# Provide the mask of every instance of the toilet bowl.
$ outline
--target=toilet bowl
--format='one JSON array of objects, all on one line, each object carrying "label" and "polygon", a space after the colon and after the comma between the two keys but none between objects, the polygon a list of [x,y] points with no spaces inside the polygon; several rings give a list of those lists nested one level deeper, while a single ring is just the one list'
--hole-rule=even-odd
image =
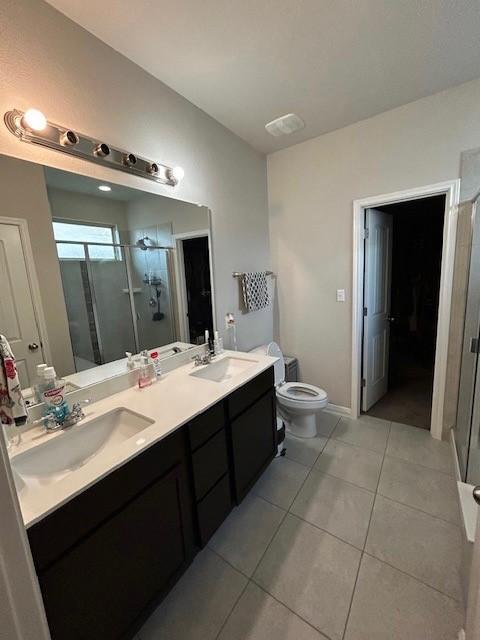
[{"label": "toilet bowl", "polygon": [[321,388],[309,384],[298,382],[285,382],[285,365],[283,355],[275,341],[252,350],[277,358],[274,368],[277,408],[278,415],[285,421],[287,430],[293,435],[304,438],[311,438],[317,436],[316,421],[316,416],[328,403],[327,393]]}]

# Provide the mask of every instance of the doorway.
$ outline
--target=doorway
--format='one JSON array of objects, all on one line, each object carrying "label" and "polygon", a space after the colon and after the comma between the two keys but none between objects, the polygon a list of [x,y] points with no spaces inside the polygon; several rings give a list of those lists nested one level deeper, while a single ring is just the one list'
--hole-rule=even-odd
[{"label": "doorway", "polygon": [[39,294],[39,288],[26,221],[21,219],[0,217],[0,288],[2,293],[0,297],[0,334],[4,335],[9,343],[16,360],[16,364],[22,389],[30,388],[36,376],[36,366],[50,359],[45,322]]},{"label": "doorway", "polygon": [[211,263],[209,235],[196,235],[192,237],[177,237],[177,245],[179,256],[180,279],[183,322],[183,333],[187,342],[194,344],[200,344],[204,342],[205,330],[209,331],[210,335],[213,335],[213,307],[211,277]]},{"label": "doorway", "polygon": [[[431,366],[429,377],[419,374],[417,382],[422,379],[424,385],[431,387],[430,418],[429,428],[433,437],[441,439],[443,430],[443,408],[446,379],[448,343],[458,202],[459,198],[459,179],[446,182],[354,201],[353,285],[352,300],[352,417],[359,418],[364,398],[364,373],[370,373],[370,385],[374,381],[380,383],[365,405],[368,411],[387,394],[389,387],[390,333],[395,317],[391,312],[390,301],[391,285],[393,270],[385,266],[381,267],[374,261],[382,260],[393,267],[393,211],[386,210],[387,205],[396,205],[396,215],[401,216],[400,207],[414,201],[421,207],[423,201],[432,200],[425,207],[438,204],[437,196],[443,201],[443,223],[440,233],[442,240],[439,279],[437,263],[437,278],[436,329],[432,349],[430,336],[430,355],[434,357],[432,381]],[[365,221],[368,210],[374,210],[379,225],[384,228],[381,250],[368,254]],[[407,336],[399,337],[400,329],[395,328],[391,343],[396,345],[398,354],[402,340],[408,341]],[[377,273],[376,286],[372,288],[367,282],[369,273]],[[414,372],[411,363],[405,362],[405,371]],[[400,421],[411,418],[393,416],[390,420]],[[375,318],[375,314],[379,315],[377,326],[369,325]],[[365,356],[370,346],[370,362],[366,361]],[[363,291],[371,299],[365,304]],[[425,363],[429,349],[425,348],[424,357]],[[385,230],[391,224],[390,236]],[[440,224],[439,219],[436,224],[437,234]],[[370,318],[367,312],[370,303]],[[363,316],[365,305],[367,315]],[[377,236],[377,249],[380,241]]]},{"label": "doorway", "polygon": [[430,430],[441,269],[445,204],[445,194],[431,197],[391,204],[365,210],[365,251],[364,314],[362,378],[362,411],[367,415]]}]

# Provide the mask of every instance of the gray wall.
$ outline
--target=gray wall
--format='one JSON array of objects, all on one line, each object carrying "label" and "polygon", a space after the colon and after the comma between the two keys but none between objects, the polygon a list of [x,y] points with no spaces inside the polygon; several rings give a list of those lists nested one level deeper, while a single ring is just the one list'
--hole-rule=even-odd
[{"label": "gray wall", "polygon": [[27,220],[37,274],[39,279],[40,293],[47,329],[52,359],[61,376],[75,372],[71,348],[70,338],[62,285],[51,221],[50,209],[44,177],[43,168],[39,165],[0,156],[0,216],[19,218]]},{"label": "gray wall", "polygon": [[[303,379],[326,389],[331,402],[347,407],[351,406],[352,272],[353,242],[353,200],[427,185],[459,177],[460,151],[480,145],[479,109],[480,80],[459,86],[308,141],[268,156],[268,172],[272,266],[278,273],[278,319],[276,332],[284,351],[298,355]],[[337,303],[335,294],[337,287],[346,289],[346,303]]]},{"label": "gray wall", "polygon": [[238,284],[232,277],[232,271],[269,268],[268,225],[265,158],[206,114],[45,3],[40,0],[4,0],[0,7],[0,22],[2,26],[2,51],[6,53],[0,61],[1,86],[0,109],[3,113],[13,107],[24,109],[34,106],[42,110],[52,121],[65,124],[110,143],[170,165],[181,165],[185,170],[185,178],[179,187],[171,188],[51,151],[21,143],[4,128],[0,126],[0,152],[56,167],[153,192],[207,205],[212,210],[217,322],[223,330],[225,312],[232,311],[238,315],[238,348],[250,348],[272,338],[272,309],[240,316]]}]

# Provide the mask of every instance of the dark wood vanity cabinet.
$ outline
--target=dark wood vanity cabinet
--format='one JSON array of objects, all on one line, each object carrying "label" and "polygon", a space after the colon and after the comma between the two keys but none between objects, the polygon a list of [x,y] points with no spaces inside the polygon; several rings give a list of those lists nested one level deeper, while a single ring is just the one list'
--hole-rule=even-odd
[{"label": "dark wood vanity cabinet", "polygon": [[132,637],[146,617],[173,585],[189,564],[200,547],[204,546],[232,509],[233,501],[240,502],[274,456],[276,448],[275,400],[272,370],[268,370],[160,442],[131,460],[30,528],[28,534],[50,628],[52,640],[122,640]]},{"label": "dark wood vanity cabinet", "polygon": [[132,637],[142,620],[174,583],[191,561],[195,552],[189,466],[184,430],[179,430],[103,479],[29,529],[28,534],[50,628],[52,640],[115,640]]},{"label": "dark wood vanity cabinet", "polygon": [[273,369],[269,369],[255,378],[232,394],[227,401],[232,462],[231,466],[235,501],[239,504],[276,454],[276,402],[274,386]]}]

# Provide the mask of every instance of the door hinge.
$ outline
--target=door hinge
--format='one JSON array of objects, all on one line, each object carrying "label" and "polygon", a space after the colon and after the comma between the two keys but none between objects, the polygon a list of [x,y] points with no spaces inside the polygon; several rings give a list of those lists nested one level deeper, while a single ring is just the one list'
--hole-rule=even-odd
[{"label": "door hinge", "polygon": [[480,342],[479,338],[471,338],[470,347],[470,352],[476,354],[480,353]]},{"label": "door hinge", "polygon": [[363,231],[363,239],[368,239],[369,237],[369,230],[368,228],[364,228]]},{"label": "door hinge", "polygon": [[363,316],[367,316],[368,314],[368,309],[367,307],[363,307]]},{"label": "door hinge", "polygon": [[364,387],[366,387],[366,379],[364,378],[362,378],[361,382],[361,386]]}]

